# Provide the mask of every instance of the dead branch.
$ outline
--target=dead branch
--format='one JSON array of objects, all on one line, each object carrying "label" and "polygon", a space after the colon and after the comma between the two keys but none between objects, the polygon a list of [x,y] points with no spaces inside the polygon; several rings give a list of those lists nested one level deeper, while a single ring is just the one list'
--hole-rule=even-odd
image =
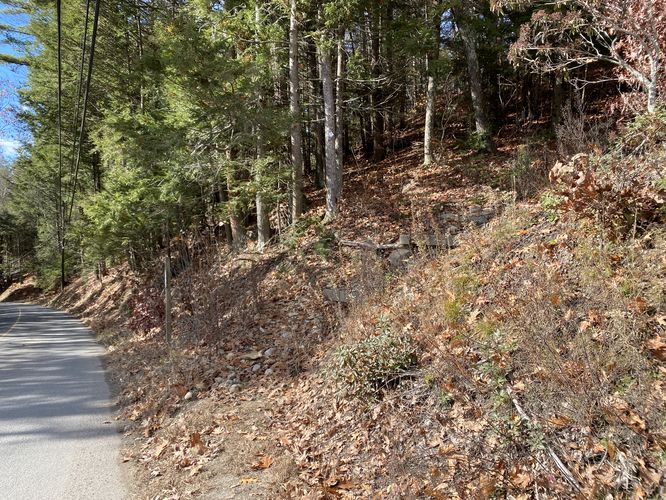
[{"label": "dead branch", "polygon": [[[579,492],[582,488],[570,470],[566,466],[550,446],[546,443],[546,449],[549,455],[568,483],[575,487]],[[506,387],[506,391],[522,420],[532,425],[532,420],[519,404],[510,387]]]}]

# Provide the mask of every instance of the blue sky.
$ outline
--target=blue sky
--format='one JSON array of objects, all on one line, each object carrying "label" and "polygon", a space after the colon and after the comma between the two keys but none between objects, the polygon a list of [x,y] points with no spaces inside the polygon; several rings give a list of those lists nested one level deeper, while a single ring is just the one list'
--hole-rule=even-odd
[{"label": "blue sky", "polygon": [[[27,68],[23,66],[12,65],[0,63],[0,155],[10,160],[16,156],[16,152],[22,141],[28,140],[26,134],[17,123],[14,112],[18,107],[17,89],[25,85],[27,74]],[[10,15],[2,12],[7,6],[0,1],[0,24],[4,24],[18,27],[26,23],[26,16]],[[0,43],[0,52],[15,55],[19,55],[11,45]]]}]

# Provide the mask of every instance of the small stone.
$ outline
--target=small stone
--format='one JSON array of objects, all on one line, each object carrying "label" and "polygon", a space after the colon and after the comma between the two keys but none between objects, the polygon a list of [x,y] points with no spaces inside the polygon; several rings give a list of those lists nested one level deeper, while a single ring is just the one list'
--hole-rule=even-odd
[{"label": "small stone", "polygon": [[291,337],[291,333],[286,331],[285,331],[281,333],[281,337],[285,339]]},{"label": "small stone", "polygon": [[226,359],[229,360],[230,360],[234,359],[235,355],[233,352],[230,352],[226,354]]},{"label": "small stone", "polygon": [[261,364],[259,363],[257,363],[252,366],[252,372],[256,372],[260,370],[261,368]]},{"label": "small stone", "polygon": [[266,370],[265,373],[266,376],[269,376],[274,374],[274,370],[271,368],[270,368]]},{"label": "small stone", "polygon": [[223,382],[224,380],[223,378],[218,376],[214,378],[215,383],[219,383],[218,384]]},{"label": "small stone", "polygon": [[271,347],[264,352],[264,356],[269,357],[274,355],[276,351],[276,349],[275,347]]},{"label": "small stone", "polygon": [[234,393],[238,393],[240,390],[240,385],[236,384],[229,386],[229,392]]},{"label": "small stone", "polygon": [[188,391],[184,396],[183,399],[187,401],[192,399],[193,397],[193,393],[192,391]]},{"label": "small stone", "polygon": [[263,357],[261,351],[255,351],[250,353],[243,355],[243,358],[246,359],[254,361],[259,359]]}]

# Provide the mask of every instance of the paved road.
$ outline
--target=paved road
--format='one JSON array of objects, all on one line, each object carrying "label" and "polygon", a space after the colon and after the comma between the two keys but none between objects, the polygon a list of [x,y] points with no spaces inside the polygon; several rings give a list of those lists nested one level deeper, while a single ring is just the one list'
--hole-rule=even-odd
[{"label": "paved road", "polygon": [[0,303],[0,500],[61,500],[124,499],[126,494],[119,456],[120,438],[112,421],[110,396],[99,357],[104,351],[94,340],[90,331],[79,322],[66,314],[38,306],[12,303]]}]

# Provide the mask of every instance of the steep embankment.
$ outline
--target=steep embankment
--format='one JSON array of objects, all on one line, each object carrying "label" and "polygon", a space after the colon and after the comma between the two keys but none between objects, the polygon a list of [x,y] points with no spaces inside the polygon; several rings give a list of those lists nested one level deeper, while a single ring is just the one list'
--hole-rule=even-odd
[{"label": "steep embankment", "polygon": [[[600,227],[564,210],[552,193],[540,203],[515,203],[515,194],[533,194],[550,160],[510,148],[493,155],[460,153],[451,145],[433,168],[419,166],[418,147],[402,149],[382,163],[351,162],[347,170],[346,194],[340,217],[331,225],[320,224],[322,193],[309,193],[315,207],[267,253],[230,254],[222,247],[186,242],[197,254],[177,255],[174,301],[175,328],[173,345],[167,349],[161,329],[163,311],[160,279],[114,274],[97,283],[92,279],[75,283],[57,303],[90,318],[110,347],[109,364],[118,386],[122,418],[126,420],[126,460],[132,462],[148,497],[316,497],[411,496],[437,498],[502,495],[552,497],[582,494],[654,495],[659,491],[664,467],[664,233],[660,225],[611,243]],[[397,241],[400,234],[410,234],[409,248],[375,247]]]}]

